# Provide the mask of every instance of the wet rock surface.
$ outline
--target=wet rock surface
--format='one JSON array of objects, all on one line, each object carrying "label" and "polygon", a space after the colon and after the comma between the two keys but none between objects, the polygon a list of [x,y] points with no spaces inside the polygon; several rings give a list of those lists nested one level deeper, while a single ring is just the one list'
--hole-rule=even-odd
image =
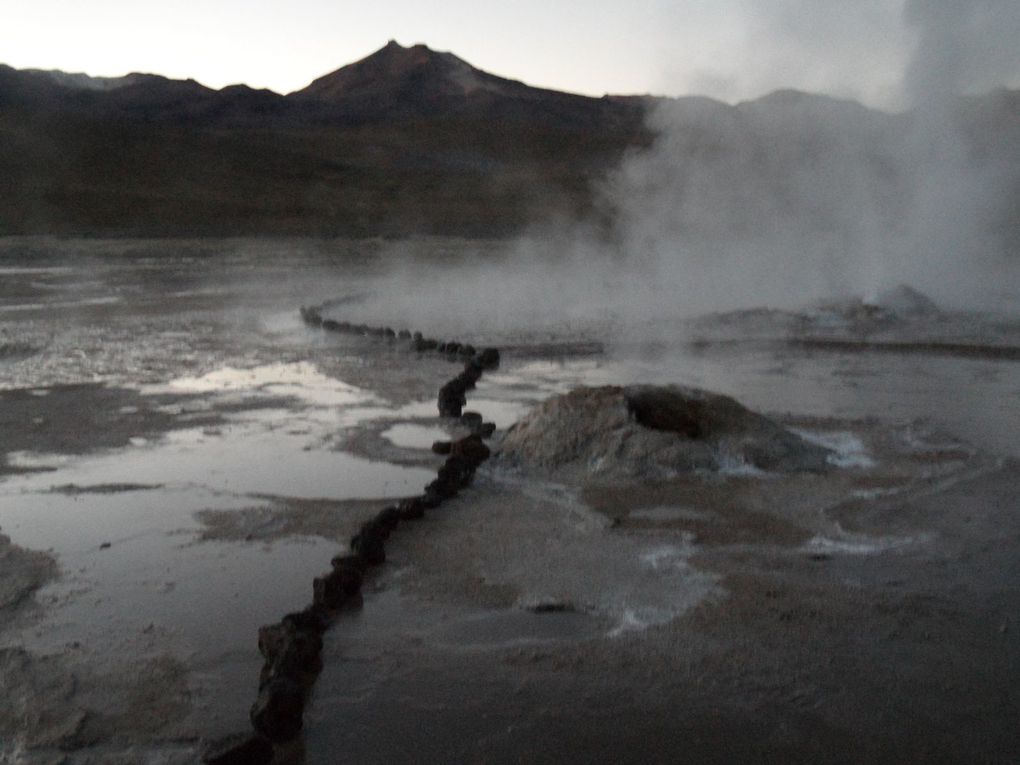
[{"label": "wet rock surface", "polygon": [[8,610],[8,619],[13,610],[25,604],[35,591],[56,576],[58,571],[56,561],[50,556],[42,552],[26,550],[12,543],[9,537],[0,532],[0,617]]},{"label": "wet rock surface", "polygon": [[259,734],[235,734],[207,745],[203,754],[202,762],[206,765],[268,765],[273,761],[274,751],[272,742]]},{"label": "wet rock surface", "polygon": [[257,732],[272,741],[282,743],[292,740],[300,733],[303,723],[303,717],[305,690],[301,684],[285,676],[272,678],[262,686],[250,714],[252,724]]},{"label": "wet rock surface", "polygon": [[[196,400],[196,396],[180,395],[143,396],[140,391],[97,384],[72,384],[36,389],[0,390],[0,475],[19,472],[17,468],[8,465],[5,456],[7,452],[29,451],[77,455],[101,450],[129,446],[132,438],[157,434],[184,427],[177,417],[167,411],[168,407],[182,407]],[[223,425],[226,409],[215,412],[197,413],[186,427]],[[235,411],[252,406],[252,402],[236,402]]]},{"label": "wet rock surface", "polygon": [[[580,508],[567,493],[526,480],[484,485],[430,517],[430,533],[393,537],[393,558],[412,566],[413,575],[386,575],[386,589],[355,630],[326,635],[326,656],[357,656],[363,664],[327,662],[307,737],[310,762],[325,763],[337,749],[370,763],[448,758],[460,761],[548,761],[550,741],[563,742],[555,757],[566,761],[673,762],[688,755],[696,762],[897,763],[904,761],[965,762],[980,750],[985,760],[1005,765],[1017,738],[1010,721],[1016,705],[984,690],[1007,685],[984,673],[989,666],[1008,678],[1017,652],[1007,603],[1017,603],[1016,587],[991,582],[1016,555],[1015,542],[996,536],[1003,522],[1016,539],[1015,503],[1000,502],[1017,480],[976,456],[961,466],[958,445],[928,451],[908,446],[907,433],[882,433],[835,421],[796,424],[830,431],[854,426],[878,464],[852,470],[783,473],[769,478],[741,475],[708,481],[692,476],[628,486],[586,488]],[[587,625],[569,639],[539,628],[560,619]],[[364,743],[356,732],[388,725],[399,733]],[[985,592],[979,602],[947,585],[952,580]],[[967,730],[952,728],[960,705],[969,710]],[[877,488],[883,500],[851,499]],[[987,558],[972,553],[988,544]],[[473,735],[461,735],[467,719]]]},{"label": "wet rock surface", "polygon": [[[175,737],[190,708],[187,674],[179,662],[167,655],[130,660],[110,671],[75,664],[72,656],[42,655],[19,648],[0,648],[0,685],[5,703],[0,706],[0,759],[20,750],[37,755],[43,760],[68,757],[67,753],[113,740],[126,745]],[[101,755],[68,760],[90,763],[105,761]]]},{"label": "wet rock surface", "polygon": [[822,471],[828,468],[829,449],[810,443],[770,419],[753,412],[727,396],[676,386],[609,386],[597,388],[582,387],[561,396],[549,399],[509,430],[500,447],[500,458],[504,463],[595,478],[612,478],[649,476],[666,477],[692,471],[712,471],[743,466],[772,471]]}]

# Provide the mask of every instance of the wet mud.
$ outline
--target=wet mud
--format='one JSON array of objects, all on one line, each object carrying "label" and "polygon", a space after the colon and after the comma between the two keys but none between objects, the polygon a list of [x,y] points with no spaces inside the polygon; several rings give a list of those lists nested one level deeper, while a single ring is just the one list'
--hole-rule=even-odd
[{"label": "wet mud", "polygon": [[[8,339],[45,350],[6,356],[0,492],[3,573],[19,572],[0,629],[2,759],[28,763],[229,762],[386,762],[442,761],[531,762],[1013,762],[1020,674],[1017,477],[1010,438],[1016,370],[1009,358],[805,348],[783,341],[719,346],[585,340],[500,343],[500,366],[473,379],[460,344],[394,328],[307,326],[294,309],[315,287],[292,288],[260,324],[239,298],[224,319],[224,295],[193,295],[193,262],[180,270],[182,296],[162,305],[123,300],[79,307],[71,338],[46,340],[45,311],[12,311],[0,316]],[[831,471],[787,474],[735,465],[717,473],[620,482],[533,473],[480,455],[498,451],[505,429],[541,401],[581,385],[676,381],[729,394],[835,455]],[[107,351],[56,363],[54,349],[83,340]],[[184,341],[158,327],[187,304]],[[321,311],[323,323],[358,314],[355,301]],[[136,346],[117,339],[122,321],[140,333]]]},{"label": "wet mud", "polygon": [[[415,353],[432,352],[454,362],[463,363],[463,370],[438,389],[439,417],[452,419],[471,433],[457,440],[435,442],[433,451],[447,455],[434,480],[425,486],[424,492],[383,508],[350,538],[349,553],[334,556],[331,570],[312,580],[312,602],[275,623],[259,627],[258,646],[264,660],[259,677],[258,693],[250,711],[251,733],[239,732],[206,744],[203,762],[218,765],[235,762],[268,763],[295,760],[295,746],[304,724],[304,709],[322,667],[323,635],[344,612],[362,607],[362,584],[373,568],[386,563],[386,542],[403,522],[419,521],[469,486],[476,470],[492,454],[483,439],[491,436],[496,428],[476,413],[463,414],[467,391],[474,389],[485,370],[499,367],[500,353],[495,347],[476,351],[473,346],[453,341],[442,342],[426,338],[419,332],[323,319],[318,308],[301,308],[300,315],[306,325],[327,331],[375,338],[388,343],[407,341],[408,350]],[[288,520],[275,512],[272,523]],[[305,511],[301,522],[314,521]]]}]

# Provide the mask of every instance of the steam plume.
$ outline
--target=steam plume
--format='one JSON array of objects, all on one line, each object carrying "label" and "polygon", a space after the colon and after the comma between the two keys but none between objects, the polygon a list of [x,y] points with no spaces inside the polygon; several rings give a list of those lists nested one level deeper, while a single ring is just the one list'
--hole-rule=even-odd
[{"label": "steam plume", "polygon": [[[1020,81],[1020,57],[1014,53],[1020,34],[1020,6],[1009,0],[906,0],[902,21],[917,39],[898,76],[904,97],[916,107],[900,115],[869,109],[856,102],[786,91],[734,106],[702,98],[666,99],[651,110],[648,120],[656,138],[649,148],[630,154],[600,187],[600,205],[611,221],[609,237],[594,234],[592,227],[581,225],[523,239],[502,266],[458,274],[457,279],[429,285],[430,296],[467,294],[478,309],[468,320],[482,326],[550,326],[597,319],[648,322],[665,317],[756,306],[797,307],[823,298],[857,296],[869,299],[904,282],[926,292],[947,307],[998,308],[1005,302],[1020,303],[1015,284],[1020,284],[1020,93],[1004,90],[980,96],[960,95]],[[412,311],[438,327],[452,324],[442,305],[420,303]],[[764,3],[761,13],[779,18],[806,8],[804,1]],[[407,273],[407,290],[418,291],[421,276]],[[450,295],[449,304],[466,302]]]},{"label": "steam plume", "polygon": [[1017,41],[1020,37],[1020,6],[1012,0],[907,0],[904,12],[905,23],[917,34],[917,44],[904,76],[904,90],[909,103],[916,105],[942,100],[948,95],[984,92],[1000,86],[1020,86],[1020,56],[1017,52]]}]

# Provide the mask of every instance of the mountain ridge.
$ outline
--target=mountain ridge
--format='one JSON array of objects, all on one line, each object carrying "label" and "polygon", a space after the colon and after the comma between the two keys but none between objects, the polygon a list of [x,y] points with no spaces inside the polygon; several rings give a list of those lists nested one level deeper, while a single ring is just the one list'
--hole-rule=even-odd
[{"label": "mountain ridge", "polygon": [[[793,107],[808,102],[824,101],[881,114],[897,114],[865,105],[856,100],[782,87],[757,97],[732,104],[707,96],[693,95],[671,97],[646,94],[607,94],[597,97],[529,85],[519,80],[496,75],[476,67],[452,53],[435,50],[420,42],[406,47],[391,39],[386,45],[363,58],[313,79],[308,85],[286,94],[237,82],[217,89],[191,78],[177,79],[154,73],[132,72],[122,76],[93,76],[82,72],[36,69],[16,69],[0,62],[0,106],[7,91],[20,91],[24,101],[30,101],[33,88],[50,101],[63,96],[69,106],[115,101],[122,106],[133,100],[127,93],[151,99],[153,93],[176,93],[208,98],[256,94],[266,101],[280,101],[308,112],[309,105],[329,105],[328,113],[335,115],[344,107],[353,115],[383,118],[397,114],[434,114],[440,109],[466,111],[465,101],[501,99],[537,102],[545,100],[586,106],[645,107],[650,104],[698,100],[729,108],[752,109],[767,105]],[[995,97],[1012,101],[1020,100],[1020,91],[1000,87],[987,94],[960,96],[956,101],[979,102]],[[24,79],[12,87],[12,80]]]},{"label": "mountain ridge", "polygon": [[519,230],[550,213],[576,217],[591,206],[593,184],[631,147],[647,141],[643,100],[598,99],[543,90],[480,71],[455,55],[392,43],[362,60],[319,78],[302,91],[286,95],[236,84],[215,91],[196,81],[141,74],[99,81],[73,74],[17,70],[0,65],[0,173],[7,193],[0,195],[0,235],[37,233],[104,236],[365,235],[421,233],[496,236]]},{"label": "mountain ridge", "polygon": [[[552,218],[605,221],[601,188],[623,159],[665,138],[670,149],[702,158],[743,151],[757,169],[772,161],[778,184],[784,170],[770,158],[839,151],[846,134],[861,138],[876,177],[884,176],[882,147],[930,119],[925,113],[890,114],[850,101],[787,90],[733,105],[705,97],[606,96],[598,98],[543,89],[481,71],[453,54],[391,42],[378,51],[319,78],[288,96],[239,84],[215,90],[197,82],[139,73],[108,79],[0,66],[0,175],[6,187],[0,198],[0,235],[41,233],[114,236],[243,235],[247,234],[402,235],[414,232],[498,237]],[[1020,149],[1020,91],[999,90],[988,95],[952,101],[959,122],[979,156],[1005,157]]]},{"label": "mountain ridge", "polygon": [[[406,48],[391,40],[387,45],[364,58],[315,79],[305,87],[285,95],[236,83],[217,90],[192,79],[178,80],[155,74],[134,73],[110,78],[51,70],[19,70],[0,64],[0,105],[69,109],[89,116],[128,119],[139,116],[144,120],[216,122],[225,110],[236,121],[256,123],[270,116],[290,122],[335,123],[459,115],[467,118],[579,123],[625,118],[643,105],[632,97],[596,98],[536,87],[482,71],[451,53],[436,51],[421,43]],[[241,97],[252,101],[251,114],[237,107]],[[224,99],[233,99],[231,108],[223,110]]]}]

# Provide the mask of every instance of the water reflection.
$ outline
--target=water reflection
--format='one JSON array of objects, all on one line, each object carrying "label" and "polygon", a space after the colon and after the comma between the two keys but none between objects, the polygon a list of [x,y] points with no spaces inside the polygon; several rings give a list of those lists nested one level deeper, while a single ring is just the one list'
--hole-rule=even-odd
[{"label": "water reflection", "polygon": [[428,449],[436,441],[449,439],[449,433],[441,428],[406,423],[394,425],[381,433],[382,437],[399,447],[417,449]]}]

